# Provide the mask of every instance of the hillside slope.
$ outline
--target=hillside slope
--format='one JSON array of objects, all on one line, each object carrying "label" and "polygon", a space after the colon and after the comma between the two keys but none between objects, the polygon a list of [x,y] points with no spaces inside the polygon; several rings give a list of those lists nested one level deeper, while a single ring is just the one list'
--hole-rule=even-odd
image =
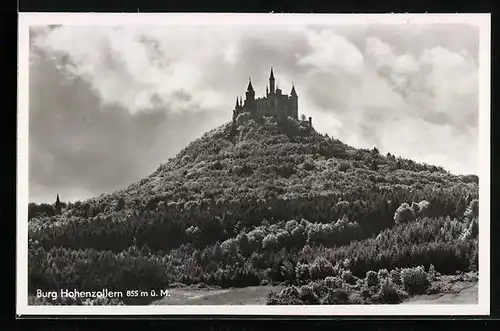
[{"label": "hillside slope", "polygon": [[[60,215],[46,217],[33,215],[29,223],[30,253],[30,288],[51,288],[60,282],[77,287],[105,285],[109,287],[125,288],[127,283],[145,287],[164,286],[173,280],[188,283],[205,282],[224,286],[257,285],[262,281],[292,281],[297,278],[296,264],[313,258],[313,254],[330,258],[343,256],[342,248],[369,258],[354,242],[361,243],[384,231],[393,231],[393,236],[408,237],[406,242],[395,242],[394,247],[386,247],[389,262],[374,260],[364,266],[358,261],[349,267],[359,277],[372,267],[414,265],[407,258],[398,262],[398,254],[413,255],[412,244],[427,252],[418,260],[429,266],[433,250],[444,250],[453,256],[458,237],[470,230],[473,218],[465,215],[477,214],[478,176],[454,176],[439,167],[419,163],[389,155],[382,155],[376,150],[356,149],[328,136],[317,133],[308,123],[290,119],[278,122],[271,118],[263,118],[256,121],[243,114],[238,117],[236,126],[225,124],[207,133],[193,142],[149,176],[122,190],[82,202],[69,203]],[[81,258],[90,261],[64,271],[74,277],[64,281],[61,272],[54,272],[46,261],[57,264]],[[468,245],[453,260],[467,270],[475,255],[474,245]],[[111,269],[116,279],[85,281],[82,286],[82,271],[109,274]],[[430,233],[420,225],[415,228],[412,224],[436,224],[449,230],[449,235]],[[441,271],[451,272],[450,266],[439,257],[434,257]],[[107,272],[94,270],[102,261],[106,261]],[[137,267],[149,276],[143,277],[133,274]],[[368,246],[383,244],[366,241]],[[427,248],[430,241],[439,245]]]}]

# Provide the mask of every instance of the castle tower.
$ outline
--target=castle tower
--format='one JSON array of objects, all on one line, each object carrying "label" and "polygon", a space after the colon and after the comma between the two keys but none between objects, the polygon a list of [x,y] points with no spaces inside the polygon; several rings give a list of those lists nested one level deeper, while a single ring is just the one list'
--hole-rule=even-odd
[{"label": "castle tower", "polygon": [[245,107],[248,111],[252,113],[254,111],[255,107],[254,108],[255,102],[255,92],[252,85],[251,80],[250,78],[246,93]]},{"label": "castle tower", "polygon": [[273,72],[273,68],[271,66],[271,69],[269,81],[269,88],[270,86],[269,94],[274,94],[275,92],[275,80]]},{"label": "castle tower", "polygon": [[290,95],[291,105],[290,103],[291,115],[296,119],[298,119],[298,97],[294,87],[294,85],[292,85],[292,89]]}]

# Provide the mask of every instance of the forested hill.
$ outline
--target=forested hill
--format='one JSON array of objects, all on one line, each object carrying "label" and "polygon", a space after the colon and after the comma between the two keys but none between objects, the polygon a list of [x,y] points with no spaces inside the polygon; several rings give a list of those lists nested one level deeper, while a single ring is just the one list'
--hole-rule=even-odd
[{"label": "forested hill", "polygon": [[56,290],[61,288],[126,290],[131,288],[158,289],[176,282],[240,287],[275,282],[302,283],[337,275],[347,275],[346,281],[352,282],[351,274],[362,279],[381,269],[396,270],[421,265],[444,273],[477,270],[478,196],[478,176],[455,176],[439,167],[418,163],[391,155],[382,155],[376,150],[356,149],[328,136],[317,133],[307,121],[288,120],[277,122],[268,117],[255,121],[242,113],[235,124],[228,123],[212,130],[193,142],[149,176],[122,190],[85,201],[63,205],[62,212],[54,215],[54,207],[29,205],[29,291],[34,294],[37,289]]},{"label": "forested hill", "polygon": [[[277,122],[271,118],[264,118],[259,122],[240,115],[237,125],[225,124],[203,135],[150,175],[122,190],[85,201],[68,204],[61,215],[31,219],[33,230],[64,223],[95,223],[107,228],[114,226],[121,231],[120,240],[105,240],[98,245],[102,249],[119,250],[130,246],[133,240],[146,243],[151,249],[172,249],[188,240],[185,229],[193,225],[197,229],[208,229],[200,234],[206,244],[225,240],[244,228],[251,228],[265,221],[271,222],[305,219],[326,224],[343,217],[360,225],[365,237],[392,225],[394,212],[401,203],[429,201],[428,216],[461,217],[469,202],[478,196],[478,176],[455,176],[439,167],[419,163],[390,155],[381,155],[378,150],[356,149],[328,136],[317,133],[307,122],[289,119],[285,122]],[[163,230],[143,233],[135,226],[150,224],[151,230],[164,223],[179,224],[179,235],[165,241]],[[91,241],[80,240],[76,247],[90,246]]]}]

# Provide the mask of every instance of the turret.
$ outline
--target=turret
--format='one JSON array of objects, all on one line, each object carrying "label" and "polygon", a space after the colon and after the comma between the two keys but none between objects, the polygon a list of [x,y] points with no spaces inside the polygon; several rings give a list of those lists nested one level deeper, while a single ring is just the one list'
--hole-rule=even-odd
[{"label": "turret", "polygon": [[271,66],[271,69],[269,81],[270,82],[269,87],[270,87],[269,94],[274,94],[275,92],[275,80],[273,72],[273,68]]},{"label": "turret", "polygon": [[251,80],[252,79],[249,79],[249,83],[247,88],[245,106],[249,112],[250,111],[254,110],[255,92],[252,85]]},{"label": "turret", "polygon": [[252,79],[249,79],[249,83],[247,87],[247,91],[246,93],[247,99],[248,101],[249,97],[254,100],[255,92],[252,85],[251,80]]},{"label": "turret", "polygon": [[290,95],[290,103],[291,115],[296,119],[298,119],[298,97],[294,87],[294,85],[292,85],[292,89]]}]

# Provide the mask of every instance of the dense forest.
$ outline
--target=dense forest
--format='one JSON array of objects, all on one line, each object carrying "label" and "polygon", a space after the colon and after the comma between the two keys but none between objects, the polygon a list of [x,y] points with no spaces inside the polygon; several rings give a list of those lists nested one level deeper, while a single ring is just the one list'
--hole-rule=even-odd
[{"label": "dense forest", "polygon": [[[427,290],[430,286],[426,281],[434,275],[478,270],[478,179],[476,175],[459,176],[451,174],[440,167],[419,163],[389,154],[381,155],[377,149],[356,149],[328,136],[317,133],[307,122],[290,119],[278,121],[272,118],[251,119],[241,114],[236,125],[226,124],[207,133],[192,143],[149,176],[119,191],[80,202],[64,203],[58,208],[52,205],[30,203],[29,209],[29,292],[58,290],[62,288],[93,290],[163,289],[175,283],[200,284],[225,288],[277,283],[289,285],[282,293],[270,293],[268,304],[355,303],[344,286],[356,286],[367,291],[363,303],[396,302],[402,297]],[[113,301],[100,304],[120,304]],[[125,304],[138,302],[125,300]]]}]

